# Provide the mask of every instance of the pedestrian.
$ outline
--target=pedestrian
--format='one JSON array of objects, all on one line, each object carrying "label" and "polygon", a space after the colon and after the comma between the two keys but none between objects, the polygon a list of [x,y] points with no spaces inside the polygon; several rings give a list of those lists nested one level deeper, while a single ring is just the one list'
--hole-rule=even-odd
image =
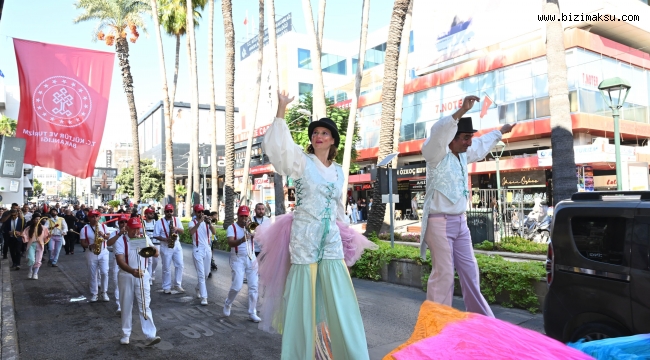
[{"label": "pedestrian", "polygon": [[78,231],[76,228],[76,217],[72,215],[72,211],[70,209],[66,209],[64,217],[64,220],[67,226],[68,230],[67,234],[64,237],[65,241],[65,245],[64,249],[67,256],[68,254],[73,255],[74,253],[74,246],[76,242],[77,242],[79,238]]},{"label": "pedestrian", "polygon": [[[143,223],[146,236],[152,241],[154,247],[160,252],[160,241],[154,238],[154,233],[156,221],[154,218],[155,213],[153,209],[150,207],[144,210],[145,218]],[[158,259],[159,258],[155,257],[148,262],[149,266],[148,271],[150,275],[150,285],[153,285],[155,278],[155,272],[157,268],[158,264]]]},{"label": "pedestrian", "polygon": [[[211,237],[210,247],[211,251],[210,253],[211,255],[211,270],[208,275],[208,279],[212,277],[212,271],[216,271],[219,269],[218,268],[214,260],[213,253],[213,251],[215,244],[218,240],[217,234],[213,234]],[[212,221],[215,225],[218,221],[218,213],[215,211],[213,211],[209,213],[209,215],[212,219]]]},{"label": "pedestrian", "polygon": [[[139,237],[142,226],[138,217],[131,217],[128,221],[126,227],[121,228],[119,239],[114,245],[117,263],[120,269],[118,277],[118,282],[121,295],[120,302],[121,308],[125,311],[121,311],[121,322],[123,335],[119,342],[124,345],[129,344],[132,330],[132,309],[135,301],[140,317],[141,330],[145,336],[145,346],[151,346],[160,342],[161,338],[156,335],[156,329],[150,307],[150,295],[149,274],[147,270],[147,263],[149,259],[139,256],[138,250],[154,245],[145,237]],[[157,249],[154,257],[160,256]]]},{"label": "pedestrian", "polygon": [[357,218],[359,222],[362,222],[364,219],[365,209],[366,203],[365,205],[365,200],[364,198],[360,198],[357,205],[357,209],[358,213]]},{"label": "pedestrian", "polygon": [[[110,301],[106,292],[108,287],[109,253],[107,249],[107,241],[109,238],[109,233],[107,227],[103,224],[98,224],[100,214],[97,210],[89,211],[88,218],[89,224],[85,225],[80,234],[82,246],[89,249],[86,255],[89,277],[89,288],[91,295],[90,302],[97,302],[99,297],[104,302]],[[100,246],[99,255],[94,255],[93,250],[97,246]],[[102,293],[98,295],[98,287],[101,286]],[[94,244],[97,237],[100,240],[97,245]],[[99,270],[101,276],[97,275]]]},{"label": "pedestrian", "polygon": [[[180,236],[184,231],[181,221],[179,217],[174,216],[174,205],[168,204],[164,207],[165,217],[160,219],[156,224],[154,231],[154,238],[160,241],[160,245],[162,265],[162,285],[164,294],[173,294],[184,293],[185,291],[182,287],[182,278],[184,265],[182,248],[180,244]],[[171,268],[172,262],[175,268],[174,278],[172,289],[172,283]],[[178,238],[175,240],[171,239],[174,237]]]},{"label": "pedestrian", "polygon": [[413,198],[411,200],[411,214],[412,219],[418,220],[419,218],[419,214],[418,212],[419,208],[418,203],[418,199],[417,194],[414,194]]},{"label": "pedestrian", "polygon": [[41,224],[41,220],[42,214],[37,211],[32,214],[32,220],[29,226],[25,230],[25,238],[27,241],[27,264],[29,268],[28,279],[38,280],[38,272],[40,268],[44,246],[49,234],[48,229]]},{"label": "pedestrian", "polygon": [[352,221],[355,225],[358,221],[358,208],[357,203],[354,199],[351,204]]},{"label": "pedestrian", "polygon": [[22,255],[23,239],[23,232],[26,225],[25,220],[19,216],[16,203],[16,209],[12,204],[12,208],[9,212],[9,217],[3,224],[2,230],[5,241],[8,241],[9,249],[11,255],[12,261],[11,269],[16,270],[20,270],[20,264]]},{"label": "pedestrian", "polygon": [[270,218],[272,214],[272,210],[270,206],[268,201],[266,201],[264,206],[265,208],[265,215]]},{"label": "pedestrian", "polygon": [[[248,207],[244,206],[240,206],[237,212],[237,221],[227,228],[227,235],[228,243],[231,248],[229,261],[232,272],[232,280],[230,290],[224,305],[223,312],[225,316],[230,316],[232,304],[243,286],[244,276],[246,276],[248,289],[248,306],[249,320],[257,323],[261,321],[257,314],[256,308],[258,296],[258,267],[252,235],[246,230],[247,226],[250,222],[250,212]],[[263,204],[259,204],[255,207],[261,207],[262,211],[262,220],[264,217],[263,213],[264,209]]]},{"label": "pedestrian", "polygon": [[48,264],[53,267],[58,267],[57,263],[61,248],[63,244],[64,240],[64,236],[67,235],[68,227],[67,229],[67,224],[64,219],[58,216],[58,212],[56,208],[50,208],[50,218],[45,222],[45,226],[50,233],[51,238],[49,244],[50,255]]},{"label": "pedestrian", "polygon": [[[263,224],[265,219],[265,214],[266,210],[263,204],[262,203],[258,203],[255,207],[255,215],[251,221],[255,222],[258,226]],[[254,236],[253,234],[252,239],[252,240],[254,244],[254,249],[256,257],[258,257],[261,250],[260,245],[254,241]]]},{"label": "pedestrian", "polygon": [[195,204],[193,208],[195,218],[188,224],[189,232],[192,240],[193,248],[193,253],[194,264],[197,275],[198,282],[195,288],[196,297],[201,299],[201,305],[208,305],[208,295],[206,285],[207,277],[210,271],[210,262],[211,258],[210,239],[212,234],[216,234],[216,230],[211,222],[211,218],[203,213],[204,209],[201,204]]},{"label": "pedestrian", "polygon": [[448,306],[452,305],[454,282],[454,269],[458,273],[465,306],[468,311],[494,317],[493,313],[480,291],[478,266],[473,253],[472,243],[465,213],[470,192],[467,183],[467,164],[483,159],[492,147],[501,139],[503,134],[509,133],[516,124],[507,124],[476,139],[472,139],[474,132],[471,117],[461,117],[472,108],[479,97],[467,95],[458,111],[435,122],[431,129],[430,135],[423,144],[422,153],[426,161],[427,173],[427,188],[422,217],[421,256],[426,257],[426,247],[430,247],[433,266],[427,289],[427,299]]},{"label": "pedestrian", "polygon": [[[282,359],[315,359],[317,348],[331,350],[332,358],[363,360],[369,357],[364,327],[355,293],[345,261],[341,235],[337,220],[346,223],[342,201],[344,176],[341,166],[333,162],[340,142],[339,132],[335,122],[327,117],[309,123],[308,134],[311,142],[305,155],[302,148],[295,143],[284,119],[287,105],[295,99],[284,92],[278,92],[278,108],[276,117],[264,137],[263,148],[277,172],[295,179],[296,193],[296,204],[290,231],[290,266],[284,287],[283,316],[278,318],[278,313],[261,315],[268,324],[260,327],[282,329]],[[261,259],[265,259],[266,246],[263,245]]]}]

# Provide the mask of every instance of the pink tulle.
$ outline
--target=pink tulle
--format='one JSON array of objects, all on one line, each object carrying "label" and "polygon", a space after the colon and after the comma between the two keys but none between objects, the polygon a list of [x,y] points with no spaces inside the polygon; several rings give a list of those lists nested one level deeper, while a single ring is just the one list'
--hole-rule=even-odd
[{"label": "pink tulle", "polygon": [[[289,248],[293,213],[278,216],[272,221],[266,221],[256,229],[255,241],[263,248],[258,259],[259,267],[260,296],[261,304],[260,313],[262,320],[259,325],[259,329],[271,333],[282,332],[282,322],[284,317],[282,300],[286,281],[291,264]],[[345,262],[348,267],[353,266],[366,249],[376,250],[378,246],[342,222],[337,221],[341,236]]]},{"label": "pink tulle", "polygon": [[446,325],[438,335],[432,336],[411,345],[393,354],[394,358],[398,360],[429,359],[440,359],[469,360],[484,359],[519,360],[556,359],[561,360],[585,360],[593,358],[579,351],[541,334],[509,323],[504,321],[472,313],[469,318]]}]

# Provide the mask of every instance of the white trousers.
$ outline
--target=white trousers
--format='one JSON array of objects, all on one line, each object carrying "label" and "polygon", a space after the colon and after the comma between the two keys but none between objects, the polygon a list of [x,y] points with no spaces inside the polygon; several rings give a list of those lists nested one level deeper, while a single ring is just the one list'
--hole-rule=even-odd
[{"label": "white trousers", "polygon": [[119,310],[121,307],[119,299],[119,290],[118,277],[119,267],[117,264],[116,258],[114,253],[111,253],[110,258],[111,256],[111,259],[110,264],[111,262],[113,268],[111,272],[111,276],[112,276],[114,280],[115,292],[114,290],[115,300]]},{"label": "white trousers", "polygon": [[[149,263],[149,265],[147,269],[153,280],[154,278],[155,280],[155,272],[157,268],[159,259],[158,257],[151,257]],[[154,245],[154,246],[160,253],[160,245]]]},{"label": "white trousers", "polygon": [[90,276],[89,283],[90,292],[93,296],[98,294],[98,279],[101,275],[101,284],[102,292],[106,292],[108,288],[108,283],[109,279],[108,275],[109,265],[109,256],[107,251],[103,251],[98,255],[94,255],[92,251],[86,251],[87,264]]},{"label": "white trousers", "polygon": [[198,282],[197,287],[202,298],[207,298],[208,296],[206,285],[206,280],[211,268],[211,249],[206,246],[202,246],[196,247],[196,245],[193,249],[193,256],[195,268],[196,269]]},{"label": "white trousers", "polygon": [[232,275],[232,284],[226,301],[226,305],[231,305],[243,286],[244,273],[246,276],[248,288],[249,308],[248,310],[249,314],[256,314],[256,305],[258,297],[258,264],[257,259],[250,260],[246,254],[239,254],[231,253],[230,259],[230,263]]},{"label": "white trousers", "polygon": [[144,288],[144,296],[146,312],[148,319],[143,319],[142,298],[140,290],[140,279],[135,277],[131,274],[121,271],[118,273],[118,285],[120,289],[121,296],[120,300],[121,306],[121,316],[123,336],[130,337],[132,328],[132,310],[135,300],[140,316],[140,321],[143,332],[147,339],[155,338],[156,334],[156,328],[153,321],[152,313],[150,307],[150,296],[149,275],[147,271],[144,272],[143,282]]},{"label": "white trousers", "polygon": [[164,290],[170,290],[172,286],[171,269],[172,261],[175,268],[174,287],[180,287],[182,283],[182,277],[184,265],[183,264],[183,258],[182,247],[178,243],[172,250],[165,244],[160,245],[160,251],[162,259],[162,269],[163,273],[162,277],[163,287]]}]

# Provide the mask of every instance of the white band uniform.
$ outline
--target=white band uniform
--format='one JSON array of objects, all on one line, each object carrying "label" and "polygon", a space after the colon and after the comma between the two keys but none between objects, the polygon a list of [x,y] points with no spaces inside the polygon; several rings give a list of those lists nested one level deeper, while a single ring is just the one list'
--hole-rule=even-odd
[{"label": "white band uniform", "polygon": [[[167,241],[161,241],[160,252],[162,259],[162,286],[165,291],[171,290],[172,286],[171,266],[173,261],[175,272],[173,286],[174,288],[181,287],[182,283],[182,277],[184,265],[183,260],[182,248],[178,239],[173,249],[169,249]],[[164,218],[158,220],[155,225],[154,230],[154,237],[170,238],[170,223],[175,228],[182,227],[182,223],[179,217],[172,217],[172,219],[168,220]]]}]

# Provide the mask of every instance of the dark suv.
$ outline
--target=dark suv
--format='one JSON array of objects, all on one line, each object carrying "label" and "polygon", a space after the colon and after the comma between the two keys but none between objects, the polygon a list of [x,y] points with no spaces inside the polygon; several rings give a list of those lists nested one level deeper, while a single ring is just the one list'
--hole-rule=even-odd
[{"label": "dark suv", "polygon": [[570,200],[561,202],[555,206],[546,266],[549,290],[544,302],[544,324],[546,335],[563,342],[574,341],[583,338],[591,340],[650,332],[650,192],[584,192],[574,194]]}]

